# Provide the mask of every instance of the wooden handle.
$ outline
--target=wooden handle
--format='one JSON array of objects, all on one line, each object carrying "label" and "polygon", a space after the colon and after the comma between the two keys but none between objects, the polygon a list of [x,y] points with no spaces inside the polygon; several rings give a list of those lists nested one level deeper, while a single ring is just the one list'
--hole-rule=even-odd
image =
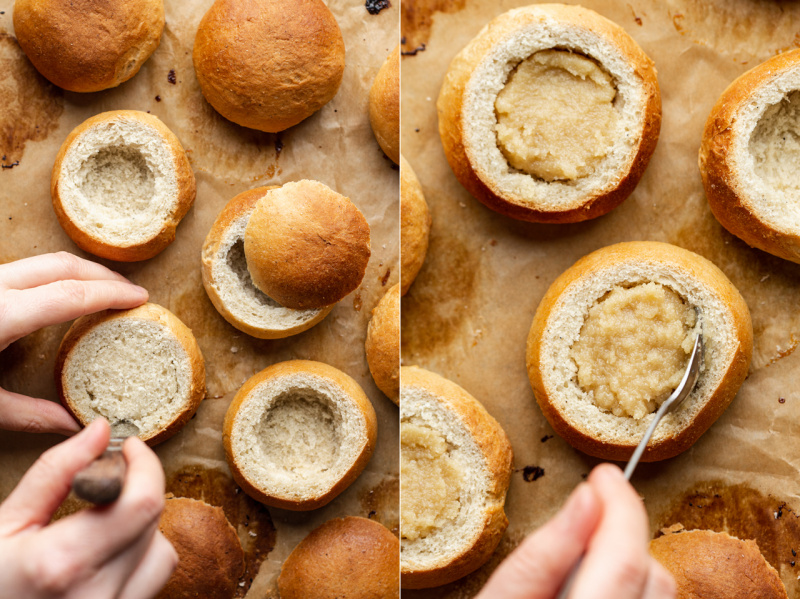
[{"label": "wooden handle", "polygon": [[111,503],[117,499],[121,492],[126,471],[126,463],[121,451],[117,450],[111,451],[107,450],[91,464],[76,474],[72,483],[72,489],[79,498],[97,505],[103,505]]}]

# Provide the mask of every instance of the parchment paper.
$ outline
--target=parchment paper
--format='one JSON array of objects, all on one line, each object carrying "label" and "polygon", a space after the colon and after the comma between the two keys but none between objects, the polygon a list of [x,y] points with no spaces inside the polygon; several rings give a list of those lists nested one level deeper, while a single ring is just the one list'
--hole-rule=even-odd
[{"label": "parchment paper", "polygon": [[417,364],[454,380],[483,402],[508,433],[514,450],[516,467],[506,504],[510,526],[494,558],[478,572],[442,589],[403,593],[404,597],[473,597],[499,562],[529,532],[548,520],[597,461],[577,452],[553,433],[536,404],[525,370],[525,342],[536,307],[551,282],[577,259],[598,248],[625,240],[655,240],[673,243],[699,253],[716,263],[741,291],[752,313],[755,335],[755,352],[750,375],[729,409],[687,453],[662,463],[640,466],[632,482],[645,499],[653,531],[680,521],[688,528],[709,528],[756,540],[769,561],[778,569],[791,597],[800,597],[800,568],[792,551],[800,551],[800,472],[800,445],[798,441],[800,352],[792,354],[800,339],[800,267],[750,248],[720,227],[707,206],[696,161],[703,125],[716,98],[735,77],[778,52],[795,47],[800,39],[800,3],[747,0],[637,0],[630,2],[587,0],[580,3],[617,22],[634,37],[656,64],[663,99],[663,124],[657,149],[644,176],[633,195],[609,215],[586,223],[565,226],[526,224],[499,215],[485,208],[462,188],[449,169],[439,140],[435,105],[442,79],[452,58],[493,17],[528,0],[405,0],[402,21],[405,50],[424,49],[403,58],[403,153],[419,177],[434,218],[428,259],[403,303],[403,364]]},{"label": "parchment paper", "polygon": [[[273,596],[274,580],[285,557],[309,530],[331,518],[347,515],[369,516],[396,530],[398,493],[397,408],[373,384],[363,351],[370,311],[398,276],[398,174],[373,138],[368,119],[368,91],[380,66],[398,41],[399,2],[376,15],[368,14],[363,0],[328,0],[346,43],[346,67],[342,86],[333,101],[301,124],[276,136],[245,129],[223,119],[202,99],[190,57],[196,28],[212,0],[166,0],[166,27],[159,48],[134,78],[114,90],[91,94],[65,93],[38,76],[13,39],[12,0],[0,0],[0,148],[4,167],[0,173],[0,263],[50,251],[65,250],[96,260],[80,251],[62,231],[53,213],[49,194],[50,172],[58,149],[70,130],[95,113],[113,109],[150,110],[171,128],[188,152],[197,180],[197,201],[178,228],[176,241],[160,255],[143,263],[124,264],[101,261],[149,290],[150,300],[169,308],[193,330],[206,360],[208,393],[195,418],[175,437],[156,448],[168,476],[168,492],[198,497],[222,506],[240,533],[248,558],[248,573],[241,583],[242,594],[254,583],[247,597]],[[304,178],[318,179],[353,200],[371,224],[372,256],[361,288],[340,302],[323,322],[301,335],[278,341],[260,341],[238,331],[217,314],[203,289],[200,271],[200,247],[217,214],[233,195],[257,186],[274,185]],[[234,394],[246,379],[272,363],[297,358],[327,362],[354,377],[369,395],[379,418],[377,451],[364,472],[351,487],[328,506],[306,514],[263,509],[231,484],[221,442],[222,419]],[[68,324],[37,332],[0,353],[0,386],[10,390],[55,400],[52,369],[57,348]],[[0,432],[0,498],[4,498],[41,452],[59,441],[59,437]],[[267,556],[256,577],[258,562]]]}]

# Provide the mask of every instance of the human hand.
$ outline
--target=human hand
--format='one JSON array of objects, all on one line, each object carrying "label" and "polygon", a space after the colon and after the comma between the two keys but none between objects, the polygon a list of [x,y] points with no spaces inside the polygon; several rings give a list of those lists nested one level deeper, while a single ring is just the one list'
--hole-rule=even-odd
[{"label": "human hand", "polygon": [[587,482],[580,485],[573,492],[564,507],[547,523],[528,537],[497,569],[476,599],[551,599],[556,598],[576,562],[583,556],[583,561],[579,569],[570,594],[570,599],[675,599],[675,580],[648,553],[648,520],[642,501],[617,467],[609,464],[603,464],[594,469]]},{"label": "human hand", "polygon": [[[71,320],[83,315],[111,308],[122,309],[135,307],[147,301],[147,291],[127,281],[124,277],[96,263],[81,259],[65,251],[53,254],[47,254],[0,265],[0,351],[22,337],[43,327]],[[67,435],[73,434],[81,428],[62,406],[51,401],[23,396],[0,388],[0,429],[34,432],[54,432]]]},{"label": "human hand", "polygon": [[142,441],[134,437],[127,439],[123,447],[127,470],[124,487],[119,499],[109,506],[84,510],[49,524],[53,514],[69,492],[73,476],[103,453],[108,444],[110,429],[106,421],[98,419],[79,434],[44,453],[25,475],[0,508],[0,587],[2,596],[29,599],[149,599],[163,587],[177,564],[177,554],[158,529],[159,518],[164,505],[164,474],[159,459]]}]

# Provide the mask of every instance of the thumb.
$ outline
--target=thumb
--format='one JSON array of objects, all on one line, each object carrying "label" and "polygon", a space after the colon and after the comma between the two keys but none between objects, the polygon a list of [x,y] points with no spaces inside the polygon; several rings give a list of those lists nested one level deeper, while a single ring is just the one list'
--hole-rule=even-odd
[{"label": "thumb", "polygon": [[520,544],[497,569],[476,599],[487,599],[501,596],[505,599],[553,599],[574,565],[585,551],[587,544],[600,520],[602,509],[594,490],[585,482],[576,488],[560,511],[549,521]]}]

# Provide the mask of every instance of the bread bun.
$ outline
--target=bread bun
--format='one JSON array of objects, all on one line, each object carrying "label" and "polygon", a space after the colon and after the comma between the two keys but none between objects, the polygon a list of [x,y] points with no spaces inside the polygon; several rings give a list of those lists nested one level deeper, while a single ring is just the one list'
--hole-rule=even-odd
[{"label": "bread bun", "polygon": [[712,109],[705,126],[699,157],[699,164],[708,201],[714,215],[727,230],[750,245],[787,260],[800,263],[800,188],[795,171],[800,152],[797,133],[800,129],[800,50],[794,50],[773,57],[740,76],[729,85]]},{"label": "bread bun", "polygon": [[393,534],[379,523],[361,517],[348,517],[330,520],[314,530],[298,544],[283,564],[278,581],[278,588],[281,599],[397,599],[400,595],[399,582],[399,541]]},{"label": "bread bun", "polygon": [[322,0],[216,0],[202,19],[194,41],[193,59],[198,81],[205,99],[224,117],[240,125],[267,132],[280,132],[299,123],[320,109],[335,96],[342,80],[345,63],[345,48],[341,33],[334,16]]},{"label": "bread bun", "polygon": [[377,429],[376,415],[371,403],[358,384],[346,374],[329,365],[313,361],[295,360],[272,365],[249,379],[236,394],[225,417],[223,432],[223,442],[229,467],[235,480],[248,495],[269,506],[298,511],[312,510],[329,503],[355,480],[367,464],[375,448]]},{"label": "bread bun", "polygon": [[256,287],[285,307],[300,310],[318,309],[333,305],[357,288],[361,284],[370,256],[370,228],[364,216],[350,200],[317,181],[303,180],[286,184],[270,192],[257,202],[245,230],[244,249],[249,272]]},{"label": "bread bun", "polygon": [[556,4],[543,4],[512,9],[491,21],[451,62],[438,98],[439,128],[446,156],[457,178],[468,191],[489,208],[516,219],[537,222],[563,223],[583,221],[606,214],[630,195],[645,170],[658,140],[661,118],[660,94],[653,62],[621,27],[586,8]]},{"label": "bread bun", "polygon": [[372,85],[369,97],[369,114],[372,130],[382,150],[395,164],[399,164],[400,152],[399,128],[400,124],[400,46],[398,45],[386,60],[380,69]]},{"label": "bread bun", "polygon": [[229,523],[222,509],[194,499],[168,497],[159,524],[159,529],[176,550],[179,560],[176,570],[155,599],[232,599],[238,589],[239,580],[245,571],[244,554],[236,529]]},{"label": "bread bun", "polygon": [[628,242],[605,247],[584,257],[558,277],[545,294],[537,310],[529,334],[526,353],[528,374],[538,403],[554,430],[574,447],[590,455],[607,460],[627,460],[641,440],[656,409],[678,385],[684,373],[697,334],[702,334],[705,352],[701,374],[693,391],[678,408],[663,417],[641,460],[655,461],[673,457],[690,447],[727,408],[746,377],[752,353],[753,333],[748,308],[738,291],[718,268],[701,256],[669,244],[654,242]]},{"label": "bread bun", "polygon": [[69,91],[82,92],[93,92],[115,87],[133,77],[158,46],[165,23],[163,0],[127,0],[103,3],[84,0],[15,0],[13,14],[14,30],[20,46],[38,71],[52,83]]},{"label": "bread bun", "polygon": [[140,111],[123,110],[102,113],[87,120],[72,131],[61,146],[52,171],[51,192],[54,210],[62,228],[81,249],[103,258],[125,262],[145,260],[158,254],[174,241],[177,226],[193,204],[195,197],[195,178],[181,144],[172,132],[156,117]]},{"label": "bread bun", "polygon": [[401,188],[401,294],[405,295],[415,279],[424,262],[428,248],[431,219],[430,213],[423,194],[422,188],[413,170],[406,160],[401,156],[400,166]]},{"label": "bread bun", "polygon": [[760,552],[757,543],[752,540],[744,541],[726,534],[704,530],[694,530],[669,533],[650,542],[650,554],[674,576],[677,587],[676,599],[788,599],[785,588],[776,570],[766,560]]},{"label": "bread bun", "polygon": [[399,401],[400,337],[400,295],[399,284],[390,288],[372,311],[372,317],[368,327],[365,348],[368,366],[378,388],[397,405]]},{"label": "bread bun", "polygon": [[61,403],[84,426],[98,417],[103,417],[113,424],[125,419],[139,428],[139,438],[153,446],[174,435],[191,419],[205,395],[205,368],[203,358],[192,332],[172,313],[159,305],[147,303],[131,310],[108,310],[82,317],[75,321],[61,342],[56,359],[56,386]]},{"label": "bread bun", "polygon": [[505,432],[479,402],[458,385],[434,373],[415,367],[402,367],[401,375],[401,584],[403,588],[426,588],[449,583],[474,571],[488,560],[498,545],[508,523],[503,509],[513,467],[513,453]]},{"label": "bread bun", "polygon": [[209,297],[219,313],[232,325],[241,331],[258,338],[265,339],[283,338],[303,332],[323,320],[333,307],[308,310],[296,310],[285,308],[254,286],[248,270],[244,252],[245,229],[257,202],[269,191],[278,187],[258,187],[233,197],[218,216],[207,236],[202,249],[202,267],[203,283]]}]

